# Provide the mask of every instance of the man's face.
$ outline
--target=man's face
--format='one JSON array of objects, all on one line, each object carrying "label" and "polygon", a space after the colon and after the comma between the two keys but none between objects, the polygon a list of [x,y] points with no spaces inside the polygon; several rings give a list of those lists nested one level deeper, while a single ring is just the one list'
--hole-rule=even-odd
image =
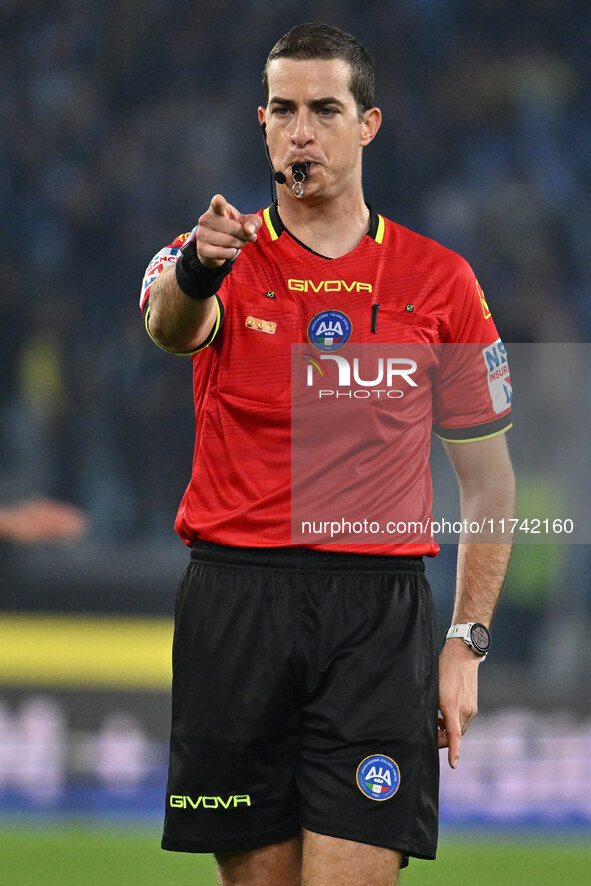
[{"label": "man's face", "polygon": [[266,122],[266,133],[274,168],[286,175],[288,188],[292,183],[291,164],[305,162],[310,164],[305,186],[305,198],[334,196],[361,185],[361,148],[372,139],[379,125],[375,125],[377,109],[366,111],[360,121],[357,104],[349,88],[351,66],[342,59],[320,60],[275,59],[268,66],[269,98],[267,108],[259,108],[259,122]]}]

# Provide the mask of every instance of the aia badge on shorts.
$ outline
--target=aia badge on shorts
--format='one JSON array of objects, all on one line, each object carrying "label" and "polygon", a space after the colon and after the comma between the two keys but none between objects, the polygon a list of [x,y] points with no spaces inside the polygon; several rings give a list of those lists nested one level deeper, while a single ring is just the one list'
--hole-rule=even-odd
[{"label": "aia badge on shorts", "polygon": [[356,777],[357,784],[361,792],[370,799],[378,801],[388,800],[396,794],[400,785],[400,771],[396,762],[389,757],[382,755],[372,755],[364,759],[360,764],[357,770]]},{"label": "aia badge on shorts", "polygon": [[332,352],[341,348],[349,341],[352,330],[352,323],[348,316],[337,310],[326,310],[317,314],[310,320],[307,332],[310,343],[319,350],[325,352]]}]

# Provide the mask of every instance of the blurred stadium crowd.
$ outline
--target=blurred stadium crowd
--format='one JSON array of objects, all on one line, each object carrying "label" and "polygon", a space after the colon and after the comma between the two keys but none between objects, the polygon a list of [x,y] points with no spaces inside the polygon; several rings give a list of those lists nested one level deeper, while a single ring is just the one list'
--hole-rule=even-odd
[{"label": "blurred stadium crowd", "polygon": [[270,202],[268,175],[255,111],[262,98],[260,72],[270,46],[293,24],[307,20],[329,21],[354,33],[370,48],[377,65],[377,103],[385,113],[382,132],[366,154],[365,196],[380,212],[462,253],[476,269],[505,342],[588,342],[591,329],[591,65],[591,16],[584,0],[369,0],[363,4],[345,0],[252,0],[4,0],[0,8],[0,199],[2,203],[0,315],[0,501],[40,493],[74,501],[91,514],[94,536],[106,541],[168,538],[179,497],[187,481],[192,447],[190,362],[160,353],[146,337],[137,304],[143,270],[159,247],[192,227],[214,193],[220,192],[244,211],[255,211]]}]

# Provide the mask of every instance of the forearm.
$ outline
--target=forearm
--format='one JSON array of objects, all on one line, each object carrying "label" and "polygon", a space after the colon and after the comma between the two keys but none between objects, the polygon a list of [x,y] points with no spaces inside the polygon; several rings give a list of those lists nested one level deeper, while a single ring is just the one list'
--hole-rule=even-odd
[{"label": "forearm", "polygon": [[456,589],[453,617],[453,623],[463,623],[477,621],[489,625],[501,591],[511,553],[511,537],[501,530],[510,525],[510,520],[515,514],[515,481],[513,471],[508,458],[491,465],[490,472],[460,476],[460,498],[462,522],[464,526],[479,526],[483,531],[471,534],[467,532],[462,535],[458,547]]},{"label": "forearm", "polygon": [[217,309],[216,300],[214,296],[202,300],[189,298],[180,288],[176,280],[175,270],[173,266],[162,273],[152,285],[150,291],[148,325],[151,336],[165,349],[189,353],[205,341],[215,322]]},{"label": "forearm", "polygon": [[[477,621],[489,626],[503,584],[511,549],[511,542],[500,530],[515,513],[515,481],[504,437],[496,437],[481,441],[464,444],[446,443],[446,448],[459,482],[462,523],[466,526],[478,524],[488,535],[467,533],[461,537],[458,550],[456,593],[452,622],[457,625]],[[440,695],[439,747],[448,747],[448,760],[453,769],[457,766],[462,736],[477,711],[478,668],[482,659],[459,638],[452,638],[444,644],[439,663]]]},{"label": "forearm", "polygon": [[510,557],[511,544],[489,543],[463,543],[458,546],[456,589],[452,623],[461,624],[472,622],[480,622],[489,627],[500,594]]},{"label": "forearm", "polygon": [[14,543],[48,542],[67,541],[77,538],[89,528],[88,516],[76,507],[66,502],[38,497],[17,502],[0,508],[0,537]]}]

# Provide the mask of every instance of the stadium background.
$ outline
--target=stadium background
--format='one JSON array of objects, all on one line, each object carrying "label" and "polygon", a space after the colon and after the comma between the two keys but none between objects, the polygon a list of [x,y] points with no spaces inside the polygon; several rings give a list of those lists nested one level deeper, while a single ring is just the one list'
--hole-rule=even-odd
[{"label": "stadium background", "polygon": [[[160,883],[191,865],[154,854],[162,796],[168,723],[168,650],[175,586],[187,552],[171,531],[175,510],[188,475],[192,446],[190,366],[159,352],[145,336],[137,304],[142,272],[156,249],[193,225],[216,191],[247,212],[269,202],[268,178],[256,116],[261,68],[268,50],[280,34],[301,20],[337,23],[364,40],[377,61],[377,100],[386,118],[380,135],[365,156],[365,193],[380,212],[459,251],[475,267],[506,343],[588,342],[591,329],[591,65],[591,16],[586,2],[551,0],[402,0],[398,2],[189,2],[185,0],[5,0],[0,9],[0,199],[4,215],[0,233],[0,503],[40,493],[74,502],[89,513],[93,526],[84,540],[65,546],[0,546],[0,844],[18,861],[12,883],[29,883],[21,854],[33,826],[39,841],[57,833],[53,868],[73,864],[74,834],[64,829],[73,816],[87,825],[80,864],[105,854],[91,846],[95,825],[126,821],[130,843],[110,851],[125,874],[95,881],[132,883],[132,824],[155,835],[140,847]],[[506,829],[522,840],[519,851],[564,839],[588,839],[591,821],[590,546],[524,545],[516,552],[495,624],[495,649],[482,673],[481,713],[471,729],[458,774],[443,773],[443,822],[461,848],[463,834],[495,835],[496,854],[514,866],[512,844],[501,842]],[[589,468],[567,448],[583,435],[582,425],[550,441],[571,484],[589,488]],[[449,616],[454,549],[447,545],[430,570],[443,627]],[[520,480],[522,497],[548,509],[555,502],[554,475],[540,467]],[[589,857],[569,876],[562,882],[591,883]],[[553,396],[567,398],[558,365],[553,374]],[[437,876],[454,869],[443,853]],[[560,871],[575,850],[558,851]],[[543,403],[542,434],[552,425]],[[68,849],[59,847],[59,834],[69,834]]]}]

